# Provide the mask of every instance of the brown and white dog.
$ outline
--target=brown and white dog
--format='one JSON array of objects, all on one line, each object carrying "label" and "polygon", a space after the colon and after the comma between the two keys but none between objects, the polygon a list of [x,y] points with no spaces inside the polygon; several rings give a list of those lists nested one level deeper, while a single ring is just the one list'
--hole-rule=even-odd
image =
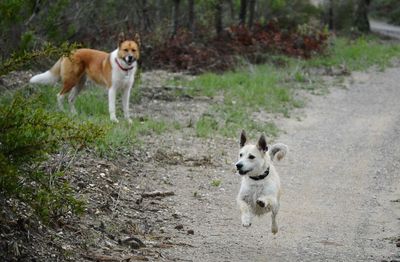
[{"label": "brown and white dog", "polygon": [[84,87],[87,76],[97,84],[108,88],[108,98],[109,112],[111,121],[117,122],[115,103],[117,90],[122,88],[123,92],[122,101],[124,116],[128,122],[133,122],[130,118],[129,107],[130,93],[134,83],[137,66],[137,61],[140,55],[139,50],[139,38],[137,34],[134,38],[127,39],[124,34],[120,34],[118,48],[110,53],[92,49],[78,49],[72,52],[70,56],[66,57],[62,57],[54,64],[52,68],[44,73],[33,76],[29,83],[52,84],[61,79],[62,85],[62,89],[57,96],[58,104],[60,110],[64,111],[64,96],[69,93],[68,99],[71,112],[76,115],[74,103],[77,96]]}]

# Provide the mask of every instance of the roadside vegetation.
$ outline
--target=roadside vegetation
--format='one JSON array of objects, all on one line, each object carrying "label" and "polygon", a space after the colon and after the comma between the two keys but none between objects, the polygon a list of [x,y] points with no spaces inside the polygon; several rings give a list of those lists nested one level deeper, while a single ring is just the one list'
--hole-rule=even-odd
[{"label": "roadside vegetation", "polygon": [[[207,110],[192,122],[183,123],[170,118],[156,118],[150,114],[134,118],[131,125],[122,119],[118,125],[109,121],[107,94],[100,88],[88,87],[77,99],[76,106],[79,113],[75,116],[58,111],[56,101],[57,87],[45,85],[40,86],[24,85],[12,90],[0,90],[0,201],[11,203],[7,206],[18,206],[11,213],[26,213],[47,224],[54,225],[60,217],[81,215],[85,209],[85,201],[77,193],[77,189],[70,185],[68,172],[75,159],[81,154],[110,159],[127,158],[134,148],[140,148],[144,140],[171,132],[184,132],[201,139],[218,136],[229,138],[236,137],[244,126],[249,133],[264,133],[272,140],[281,132],[274,122],[275,117],[291,117],[294,110],[307,105],[301,94],[308,91],[314,94],[325,93],[331,85],[323,77],[347,75],[356,70],[366,70],[374,66],[380,69],[390,66],[393,59],[400,59],[400,45],[389,41],[383,41],[375,36],[362,35],[352,27],[350,36],[334,37],[325,26],[321,27],[316,21],[324,12],[306,1],[278,1],[258,1],[258,8],[269,12],[254,12],[255,6],[245,6],[246,1],[186,1],[161,1],[163,6],[157,7],[158,1],[137,1],[133,4],[137,13],[134,19],[143,36],[142,51],[142,68],[181,71],[197,75],[191,80],[170,80],[162,85],[172,86],[175,98],[188,97],[193,100],[207,96]],[[109,1],[99,4],[94,18],[85,12],[91,12],[97,1],[86,1],[80,5],[67,0],[45,1],[8,1],[0,4],[0,13],[4,18],[0,23],[0,28],[6,28],[0,34],[0,77],[16,70],[46,68],[58,57],[81,45],[107,50],[115,48],[115,40],[111,33],[117,30],[132,30],[127,26],[122,26],[117,18],[126,16],[110,12],[108,23],[101,27],[90,24],[109,10],[131,10],[127,1]],[[139,103],[141,89],[139,80],[131,99]],[[196,2],[197,22],[191,21],[190,4]],[[344,1],[334,6],[338,10],[346,10],[350,1]],[[179,16],[179,5],[189,9],[188,14]],[[68,14],[83,13],[74,21],[68,20]],[[215,178],[210,184],[214,187],[221,187],[222,181]],[[164,20],[173,25],[167,30],[163,31]],[[173,11],[174,17],[167,17],[163,9]],[[348,24],[339,25],[340,19],[334,26],[350,28]],[[44,22],[40,19],[46,11],[49,15]],[[54,27],[56,19],[64,27]],[[5,221],[4,214],[0,214],[0,222]],[[211,25],[209,21],[216,19],[216,25]],[[80,44],[69,44],[79,40]],[[348,17],[345,12],[339,14]]]}]

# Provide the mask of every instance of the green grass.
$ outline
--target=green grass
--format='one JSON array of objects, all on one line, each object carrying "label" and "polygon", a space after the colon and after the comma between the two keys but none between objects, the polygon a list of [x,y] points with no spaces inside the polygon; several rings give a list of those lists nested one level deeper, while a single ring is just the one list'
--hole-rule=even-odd
[{"label": "green grass", "polygon": [[264,133],[271,137],[275,137],[278,133],[278,129],[273,122],[269,121],[256,120],[254,116],[262,111],[275,114],[277,113],[289,117],[289,113],[292,108],[301,107],[304,103],[300,100],[294,98],[293,89],[286,82],[282,80],[287,78],[288,72],[279,68],[267,64],[265,65],[252,66],[245,69],[240,69],[222,74],[207,73],[199,76],[194,80],[183,84],[184,86],[188,86],[188,93],[191,95],[198,95],[212,97],[216,97],[223,95],[223,102],[214,104],[210,110],[199,119],[195,125],[196,135],[200,137],[211,137],[217,133],[223,136],[230,137],[237,136],[242,129]]},{"label": "green grass", "polygon": [[247,70],[240,70],[227,72],[221,75],[210,73],[204,74],[198,77],[193,81],[188,83],[190,88],[189,92],[193,95],[199,94],[205,96],[214,97],[223,92],[224,98],[224,104],[228,106],[245,107],[251,107],[256,110],[261,109],[271,112],[285,112],[287,106],[295,103],[290,88],[287,87],[280,81],[286,73],[270,65],[260,65],[252,67]]},{"label": "green grass", "polygon": [[275,137],[278,135],[279,131],[275,124],[269,121],[262,122],[254,120],[249,114],[249,110],[246,108],[237,108],[230,106],[214,106],[210,111],[210,113],[203,114],[195,124],[195,129],[197,137],[211,137],[218,133],[219,134],[226,137],[233,137],[237,136],[241,129],[245,129],[249,131],[253,131],[259,133],[264,133],[271,137]]},{"label": "green grass", "polygon": [[337,38],[334,43],[333,46],[327,56],[323,56],[315,58],[306,62],[307,67],[331,67],[346,66],[348,70],[352,71],[361,70],[365,70],[374,65],[375,65],[382,69],[390,65],[392,58],[400,57],[400,44],[391,44],[385,43],[374,37],[362,37],[355,40],[351,40],[342,38]]}]

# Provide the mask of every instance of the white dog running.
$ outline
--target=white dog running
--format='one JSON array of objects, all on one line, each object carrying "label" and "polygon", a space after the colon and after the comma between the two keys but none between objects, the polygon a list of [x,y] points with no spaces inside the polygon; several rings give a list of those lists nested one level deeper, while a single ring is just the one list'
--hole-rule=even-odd
[{"label": "white dog running", "polygon": [[272,210],[272,224],[271,229],[273,234],[278,233],[278,228],[276,218],[279,209],[280,189],[280,181],[279,176],[272,163],[273,159],[281,160],[286,154],[288,150],[287,146],[281,143],[275,144],[268,150],[268,147],[264,135],[259,138],[257,145],[250,144],[246,144],[247,139],[244,131],[241,132],[240,143],[239,159],[236,164],[237,169],[242,178],[240,190],[237,199],[241,214],[242,225],[245,227],[250,227],[254,215],[260,216]]}]

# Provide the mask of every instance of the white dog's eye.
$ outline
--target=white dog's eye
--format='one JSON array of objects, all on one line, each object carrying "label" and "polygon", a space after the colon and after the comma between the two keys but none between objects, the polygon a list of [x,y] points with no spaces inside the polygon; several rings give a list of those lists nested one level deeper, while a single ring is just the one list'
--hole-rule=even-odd
[{"label": "white dog's eye", "polygon": [[239,156],[242,157],[243,156],[242,152]]},{"label": "white dog's eye", "polygon": [[255,159],[255,156],[253,155],[249,155],[249,159]]}]

